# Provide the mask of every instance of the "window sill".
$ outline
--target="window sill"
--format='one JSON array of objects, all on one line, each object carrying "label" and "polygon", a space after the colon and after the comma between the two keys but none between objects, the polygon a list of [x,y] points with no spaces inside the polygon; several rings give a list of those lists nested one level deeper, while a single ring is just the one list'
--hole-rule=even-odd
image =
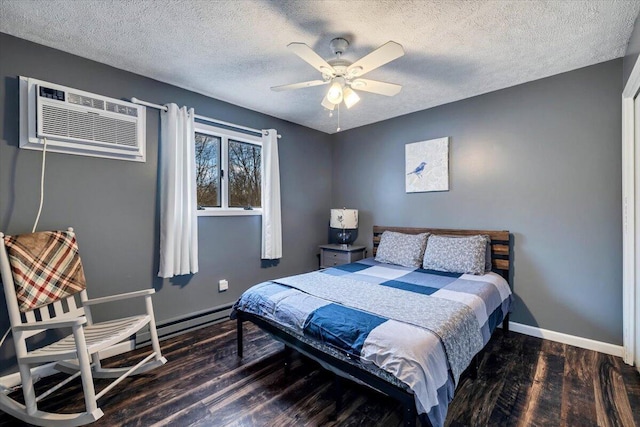
[{"label": "window sill", "polygon": [[226,209],[216,208],[206,208],[203,210],[197,210],[197,217],[206,216],[257,216],[262,215],[262,210],[260,209],[247,210],[239,208],[230,208]]}]

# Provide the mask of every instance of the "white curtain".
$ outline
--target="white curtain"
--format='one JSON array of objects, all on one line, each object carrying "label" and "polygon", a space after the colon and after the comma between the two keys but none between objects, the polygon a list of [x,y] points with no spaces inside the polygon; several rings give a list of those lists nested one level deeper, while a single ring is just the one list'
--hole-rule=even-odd
[{"label": "white curtain", "polygon": [[281,216],[280,185],[279,164],[277,131],[273,129],[263,131],[262,142],[262,168],[264,175],[262,181],[262,242],[261,259],[278,259],[282,258],[282,225]]},{"label": "white curtain", "polygon": [[196,191],[195,156],[194,109],[178,108],[177,104],[167,104],[168,111],[161,111],[160,160],[160,261],[158,276],[165,278],[198,272],[197,208]]}]

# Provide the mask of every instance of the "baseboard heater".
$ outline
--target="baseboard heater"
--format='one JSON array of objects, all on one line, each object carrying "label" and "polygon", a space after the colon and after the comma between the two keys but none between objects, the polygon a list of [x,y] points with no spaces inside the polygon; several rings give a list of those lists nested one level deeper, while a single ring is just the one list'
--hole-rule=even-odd
[{"label": "baseboard heater", "polygon": [[[156,324],[158,335],[160,340],[164,340],[179,335],[215,324],[228,319],[233,304],[226,304],[181,316],[161,322]],[[149,332],[147,331],[136,335],[135,340],[135,347],[139,348],[150,344],[150,339]]]}]

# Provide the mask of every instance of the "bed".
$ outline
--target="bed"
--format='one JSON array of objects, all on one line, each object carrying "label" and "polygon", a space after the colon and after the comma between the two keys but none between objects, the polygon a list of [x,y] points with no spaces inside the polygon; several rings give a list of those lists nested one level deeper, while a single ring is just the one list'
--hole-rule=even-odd
[{"label": "bed", "polygon": [[[369,386],[401,402],[403,407],[404,426],[414,426],[417,414],[424,425],[442,426],[457,384],[464,371],[477,369],[477,354],[484,347],[499,324],[507,331],[512,296],[508,281],[512,275],[509,231],[432,229],[373,226],[373,257],[353,263],[258,284],[246,291],[233,307],[231,317],[237,319],[238,355],[242,357],[242,325],[244,321],[251,321],[285,344],[287,351],[294,349],[318,362],[338,375]],[[487,237],[486,254],[482,253],[482,262],[487,261],[486,269],[470,274],[432,269],[426,259],[432,260],[440,242],[450,243],[465,240],[479,240],[480,236]],[[425,264],[418,267],[410,262],[391,263],[384,258],[392,247],[389,242],[394,235],[404,239],[424,239]]]}]

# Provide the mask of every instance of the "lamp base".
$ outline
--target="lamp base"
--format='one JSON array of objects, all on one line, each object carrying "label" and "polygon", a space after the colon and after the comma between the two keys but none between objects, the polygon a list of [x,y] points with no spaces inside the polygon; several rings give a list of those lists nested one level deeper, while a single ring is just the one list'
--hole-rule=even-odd
[{"label": "lamp base", "polygon": [[[344,245],[348,246],[353,245],[358,236],[358,229],[350,229],[334,228],[330,228],[329,238],[329,242],[335,244]],[[345,248],[345,246],[342,247]]]},{"label": "lamp base", "polygon": [[347,249],[351,240],[351,232],[349,231],[343,230],[336,234],[340,244],[343,249]]}]

